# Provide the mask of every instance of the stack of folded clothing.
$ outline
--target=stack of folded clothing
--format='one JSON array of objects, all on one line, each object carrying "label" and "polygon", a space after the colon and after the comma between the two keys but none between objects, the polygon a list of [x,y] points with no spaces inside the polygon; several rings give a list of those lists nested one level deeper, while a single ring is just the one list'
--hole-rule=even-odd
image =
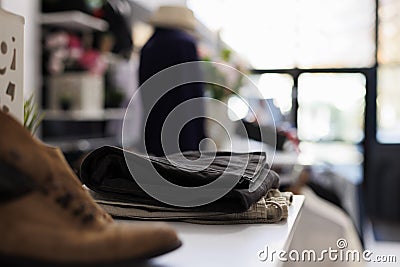
[{"label": "stack of folded clothing", "polygon": [[[274,223],[286,218],[288,213],[288,207],[291,203],[292,197],[290,193],[279,193],[279,178],[277,174],[269,169],[264,152],[243,153],[221,152],[210,153],[188,152],[182,153],[191,165],[179,161],[179,154],[166,157],[150,157],[128,152],[116,147],[104,146],[94,151],[87,156],[82,164],[80,176],[82,181],[100,205],[113,216],[118,217],[148,220],[177,220],[195,223],[210,224],[265,223]],[[233,188],[223,196],[210,203],[194,207],[177,207],[162,202],[148,195],[137,183],[130,172],[125,160],[126,155],[130,157],[129,166],[135,168],[135,162],[139,165],[146,161],[150,163],[164,179],[176,185],[184,187],[197,187],[209,184],[228,172],[237,181]],[[245,169],[237,172],[241,177],[235,177],[235,171],[245,162]],[[212,162],[200,171],[200,169],[206,162]],[[149,170],[148,175],[154,175],[154,170]],[[183,163],[176,165],[170,163],[171,158],[173,162]],[[227,168],[228,164],[233,168]]]}]

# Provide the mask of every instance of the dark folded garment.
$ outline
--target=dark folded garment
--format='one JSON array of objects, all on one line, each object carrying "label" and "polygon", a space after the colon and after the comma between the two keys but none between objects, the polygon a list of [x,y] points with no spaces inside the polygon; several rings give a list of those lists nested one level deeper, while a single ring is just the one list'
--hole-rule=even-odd
[{"label": "dark folded garment", "polygon": [[[125,151],[125,152],[133,166],[144,166],[150,162],[163,178],[174,184],[185,187],[196,187],[208,184],[216,180],[223,174],[238,180],[232,190],[214,202],[201,206],[190,208],[191,211],[208,211],[241,212],[245,211],[265,195],[270,188],[279,188],[279,179],[277,173],[270,171],[266,161],[266,156],[264,152],[242,153],[225,152],[203,153],[200,161],[200,152],[184,152],[183,154],[187,159],[191,159],[190,165],[181,164],[178,154],[167,156],[172,160],[179,163],[179,168],[170,163],[166,157],[149,157]],[[164,206],[169,207],[170,205],[161,202],[148,195],[136,182],[129,171],[122,149],[109,146],[104,146],[94,151],[87,156],[81,166],[80,177],[82,181],[87,187],[96,192],[120,201],[142,204]],[[193,172],[194,167],[202,167],[208,160],[212,162],[206,169]],[[261,184],[251,193],[249,187],[255,183]],[[149,170],[148,175],[154,175],[154,171]],[[237,173],[242,173],[239,178]],[[227,169],[228,161],[230,167]]]}]

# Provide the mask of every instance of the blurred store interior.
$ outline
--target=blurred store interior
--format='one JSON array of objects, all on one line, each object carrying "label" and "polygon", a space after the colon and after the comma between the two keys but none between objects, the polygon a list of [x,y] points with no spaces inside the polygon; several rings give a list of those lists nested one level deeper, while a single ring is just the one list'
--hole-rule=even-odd
[{"label": "blurred store interior", "polygon": [[[206,106],[206,112],[217,114],[234,133],[232,146],[225,145],[229,140],[209,123],[207,131],[218,149],[244,150],[242,143],[247,132],[255,149],[261,147],[270,152],[276,147],[275,158],[271,166],[280,173],[283,187],[289,188],[306,185],[318,195],[343,210],[353,224],[363,247],[386,253],[400,255],[400,168],[397,157],[400,153],[400,2],[395,0],[287,0],[281,1],[245,0],[118,0],[114,1],[90,0],[72,1],[50,0],[0,0],[0,7],[25,17],[24,68],[24,94],[26,99],[32,95],[44,117],[35,135],[45,142],[61,148],[71,166],[77,171],[82,158],[89,152],[103,145],[122,146],[122,122],[129,102],[138,89],[138,70],[141,49],[153,33],[153,27],[147,23],[148,18],[160,5],[183,5],[192,9],[199,23],[195,34],[200,59],[226,64],[239,70],[250,79],[253,85],[236,73],[217,69],[215,73],[232,86],[236,94],[219,93],[211,88],[206,89],[206,95],[225,102],[234,113],[216,109],[211,105]],[[129,123],[133,130],[129,140],[133,150],[139,141],[141,120],[139,111]],[[275,144],[259,142],[259,133],[253,131],[255,113],[258,125],[268,132],[273,128]],[[106,1],[112,7],[114,17],[108,16],[103,6]],[[238,122],[247,125],[245,132],[236,129]],[[251,103],[252,113],[246,104]]]}]

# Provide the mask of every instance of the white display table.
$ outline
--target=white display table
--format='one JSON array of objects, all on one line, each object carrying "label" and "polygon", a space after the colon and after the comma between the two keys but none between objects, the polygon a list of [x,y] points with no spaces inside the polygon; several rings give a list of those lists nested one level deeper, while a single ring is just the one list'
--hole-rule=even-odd
[{"label": "white display table", "polygon": [[273,263],[268,259],[264,262],[259,260],[258,256],[259,252],[267,246],[269,251],[288,250],[304,200],[304,196],[296,195],[292,204],[289,208],[289,215],[288,219],[277,224],[251,224],[229,225],[203,225],[178,222],[172,222],[170,223],[177,231],[183,243],[182,247],[174,251],[151,260],[146,266],[169,267],[191,267],[218,266],[241,267],[264,266],[280,266],[284,265],[277,258]]}]

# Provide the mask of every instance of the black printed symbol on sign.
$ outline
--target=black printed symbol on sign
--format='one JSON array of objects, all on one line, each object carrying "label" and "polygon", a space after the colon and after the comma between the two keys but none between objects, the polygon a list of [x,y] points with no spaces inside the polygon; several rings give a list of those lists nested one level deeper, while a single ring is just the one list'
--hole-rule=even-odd
[{"label": "black printed symbol on sign", "polygon": [[[3,40],[0,44],[0,50],[1,54],[6,55],[8,51],[8,46],[6,42],[4,41]],[[16,50],[14,47],[13,51],[12,62],[11,60],[10,69],[12,70],[16,70]],[[3,66],[5,67],[0,67],[0,75],[4,75],[6,73],[7,67],[8,66]],[[12,37],[12,42],[15,43],[15,37]]]},{"label": "black printed symbol on sign", "polygon": [[7,106],[3,106],[2,110],[4,111],[2,112],[8,113],[9,112],[9,108]]},{"label": "black printed symbol on sign", "polygon": [[[16,50],[14,47],[13,53],[13,57],[12,62],[10,68],[12,70],[16,70]],[[15,42],[15,37],[12,37],[12,41]]]},{"label": "black printed symbol on sign", "polygon": [[[9,112],[9,108],[5,105],[2,107],[2,111],[6,113],[8,113]],[[0,105],[1,103],[1,97],[0,99]]]},{"label": "black printed symbol on sign", "polygon": [[[3,41],[2,43],[1,41],[0,48],[1,52],[4,56],[6,54],[8,49],[7,44]],[[6,71],[6,65],[4,68],[0,68],[0,75],[4,75]]]},{"label": "black printed symbol on sign", "polygon": [[11,101],[14,101],[15,93],[15,84],[11,82],[9,82],[6,92],[6,94],[10,96],[11,97]]}]

